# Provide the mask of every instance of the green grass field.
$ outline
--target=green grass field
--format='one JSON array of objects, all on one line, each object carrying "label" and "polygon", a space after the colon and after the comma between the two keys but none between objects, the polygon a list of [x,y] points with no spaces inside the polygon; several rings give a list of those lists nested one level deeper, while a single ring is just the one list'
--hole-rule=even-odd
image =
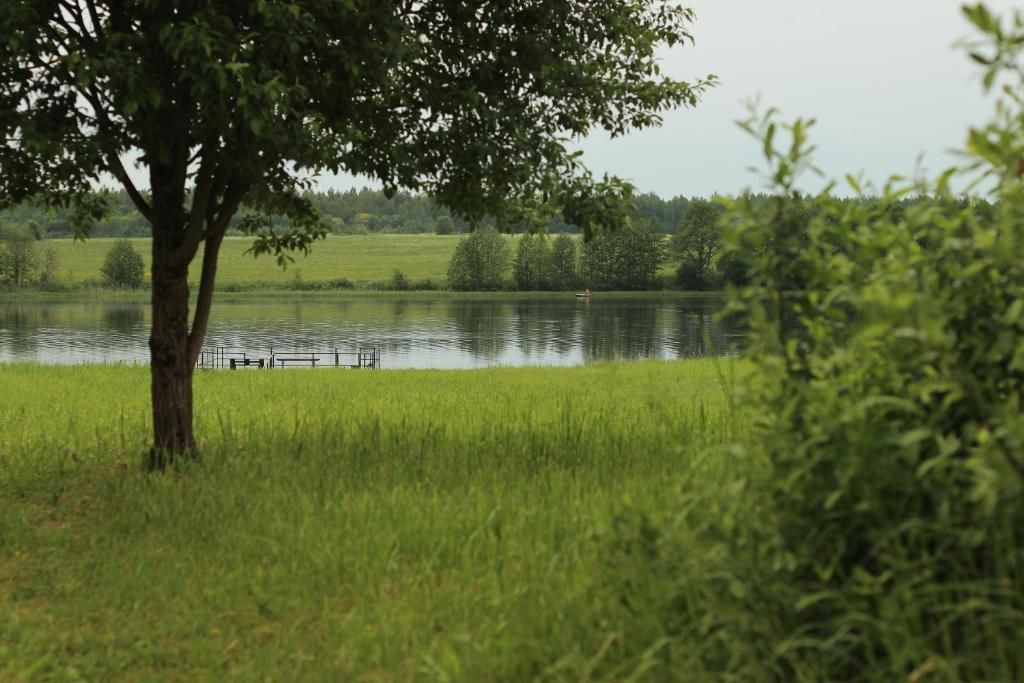
[{"label": "green grass field", "polygon": [[[284,269],[278,266],[274,258],[266,256],[258,258],[245,254],[252,242],[250,238],[228,237],[222,246],[217,281],[221,289],[260,287],[273,288],[292,283],[297,278],[306,281],[327,281],[345,277],[358,286],[389,281],[396,270],[402,271],[411,282],[429,280],[442,287],[446,284],[448,264],[461,236],[375,234],[363,236],[329,236],[326,240],[315,243],[309,256],[294,254],[294,262]],[[43,248],[52,247],[57,254],[56,285],[99,285],[102,281],[100,270],[103,260],[113,243],[114,239],[96,238],[81,242],[70,240],[49,240],[41,244]],[[146,275],[148,280],[150,257],[150,239],[137,238],[131,240],[146,262]],[[201,252],[192,265],[192,278],[198,280]],[[672,276],[672,266],[662,268],[661,275]],[[510,248],[514,254],[516,236],[509,236]]]},{"label": "green grass field", "polygon": [[146,368],[0,365],[4,402],[0,417],[0,680],[114,680],[489,681],[625,679],[614,670],[618,643],[632,637],[627,624],[605,623],[583,609],[607,571],[605,537],[625,508],[672,511],[689,490],[713,486],[728,463],[723,447],[743,425],[727,400],[741,365],[727,360],[597,365],[583,368],[458,371],[301,371],[197,374],[195,420],[205,459],[196,466],[158,476],[144,475],[138,467],[150,433]]},{"label": "green grass field", "polygon": [[[459,236],[413,235],[370,235],[366,236],[332,236],[315,244],[309,256],[293,255],[295,262],[284,269],[278,266],[274,258],[266,256],[258,258],[245,254],[252,242],[249,238],[227,237],[222,247],[218,271],[218,284],[222,286],[262,284],[278,285],[292,281],[297,277],[310,282],[344,278],[360,284],[389,280],[397,268],[411,280],[431,279],[440,284],[445,282],[448,263],[458,241]],[[49,240],[42,246],[54,248],[58,257],[57,282],[71,284],[101,283],[100,267],[114,239],[97,238],[81,242],[70,240]],[[147,279],[149,274],[150,254],[150,239],[137,238],[131,240],[146,262]],[[193,263],[192,277],[198,279],[201,252]]]}]

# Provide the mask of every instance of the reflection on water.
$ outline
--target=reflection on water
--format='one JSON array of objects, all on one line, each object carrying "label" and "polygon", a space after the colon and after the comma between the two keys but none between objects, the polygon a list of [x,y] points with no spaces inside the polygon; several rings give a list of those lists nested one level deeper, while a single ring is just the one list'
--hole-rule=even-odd
[{"label": "reflection on water", "polygon": [[[497,365],[570,365],[614,359],[674,358],[734,353],[742,337],[737,325],[716,320],[722,299],[712,296],[699,297],[599,296],[589,303],[571,297],[470,299],[439,297],[434,298],[317,300],[258,303],[221,302],[214,305],[206,346],[242,349],[258,354],[274,349],[352,350],[358,345],[379,344],[384,367],[470,368]],[[148,362],[149,305],[116,303],[0,303],[0,361],[27,360],[51,363],[114,362]]]}]

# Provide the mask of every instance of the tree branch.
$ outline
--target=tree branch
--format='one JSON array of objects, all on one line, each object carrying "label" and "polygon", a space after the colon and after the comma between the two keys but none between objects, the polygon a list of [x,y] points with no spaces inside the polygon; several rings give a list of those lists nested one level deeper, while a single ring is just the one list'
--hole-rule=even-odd
[{"label": "tree branch", "polygon": [[224,234],[220,233],[212,234],[207,238],[203,258],[199,290],[195,307],[192,326],[188,339],[188,349],[191,366],[195,365],[199,357],[208,327],[214,289],[219,251]]},{"label": "tree branch", "polygon": [[96,7],[95,0],[85,0],[85,4],[92,24],[93,24],[93,31],[97,40],[102,40],[104,36],[102,29],[102,24]]},{"label": "tree branch", "polygon": [[[152,209],[133,183],[122,163],[116,149],[110,144],[104,146],[104,151],[110,171],[121,183],[132,202],[147,221],[152,225],[154,221],[154,217]],[[112,123],[106,111],[101,104],[99,94],[85,89],[82,94],[91,105],[96,113],[97,127],[108,129],[100,134],[101,141],[109,139],[112,132]]]},{"label": "tree branch", "polygon": [[[234,180],[229,182],[223,198],[215,212],[216,217],[212,222],[208,222],[205,237],[206,243],[204,251],[199,290],[193,318],[192,328],[189,334],[189,347],[190,361],[192,365],[196,364],[207,331],[214,290],[219,250],[228,225],[232,216],[236,213],[249,186],[241,181]],[[206,206],[206,215],[213,215],[210,206]]]},{"label": "tree branch", "polygon": [[214,220],[208,224],[208,235],[225,232],[228,224],[237,211],[245,194],[249,189],[249,185],[239,180],[233,180],[228,183],[222,200],[216,208],[216,212]]},{"label": "tree branch", "polygon": [[120,159],[116,153],[108,152],[108,163],[111,167],[111,171],[121,183],[132,202],[143,216],[152,225],[154,221],[154,217],[152,209],[150,205],[140,193],[127,173]]},{"label": "tree branch", "polygon": [[214,149],[215,140],[208,138],[201,151],[202,160],[196,176],[196,181],[193,189],[191,206],[186,227],[186,234],[181,246],[176,249],[172,257],[180,263],[189,264],[192,260],[204,235],[204,229],[207,223],[208,207],[213,196],[211,189],[217,155]]}]

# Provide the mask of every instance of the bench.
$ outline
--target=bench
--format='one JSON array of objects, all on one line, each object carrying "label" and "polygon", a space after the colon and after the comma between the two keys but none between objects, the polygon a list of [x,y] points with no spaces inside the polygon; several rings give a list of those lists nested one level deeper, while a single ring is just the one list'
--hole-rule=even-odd
[{"label": "bench", "polygon": [[314,367],[321,359],[317,356],[309,356],[289,355],[285,356],[277,355],[273,357],[273,364],[275,365],[280,364],[283,368],[287,362],[297,363],[308,363]]},{"label": "bench", "polygon": [[253,358],[245,358],[241,359],[231,358],[229,362],[230,369],[234,370],[240,367],[257,367],[261,369],[265,367],[265,360],[261,358],[257,359]]}]

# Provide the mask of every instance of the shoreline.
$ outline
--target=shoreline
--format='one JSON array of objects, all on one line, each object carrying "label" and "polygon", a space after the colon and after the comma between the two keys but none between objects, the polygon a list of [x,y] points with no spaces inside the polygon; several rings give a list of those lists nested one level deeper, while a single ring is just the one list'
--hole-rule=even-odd
[{"label": "shoreline", "polygon": [[[447,290],[379,290],[365,289],[295,290],[269,287],[269,288],[234,291],[219,291],[215,293],[214,303],[271,299],[275,301],[304,300],[427,299],[508,300],[525,298],[543,300],[576,299],[574,290],[560,291],[493,291],[463,292]],[[147,288],[136,290],[122,290],[98,287],[67,290],[9,290],[0,292],[0,304],[17,303],[80,303],[84,302],[145,304],[150,302],[151,291]],[[725,292],[691,292],[675,290],[595,291],[591,300],[636,298],[674,300],[725,298]],[[189,304],[195,304],[196,288],[192,288]]]}]

